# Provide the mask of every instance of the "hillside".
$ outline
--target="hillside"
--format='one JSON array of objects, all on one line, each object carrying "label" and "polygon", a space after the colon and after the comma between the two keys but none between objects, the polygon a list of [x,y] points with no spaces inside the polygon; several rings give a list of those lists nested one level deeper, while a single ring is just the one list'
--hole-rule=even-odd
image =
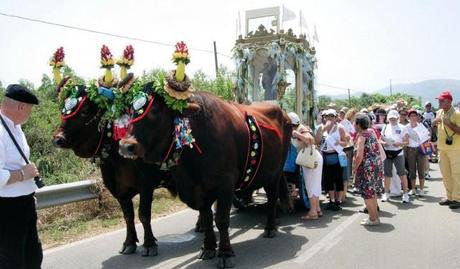
[{"label": "hillside", "polygon": [[[460,100],[460,80],[446,79],[438,79],[436,80],[428,80],[415,83],[397,84],[392,85],[392,93],[406,93],[415,97],[421,97],[423,103],[427,101],[436,102],[435,98],[439,95],[440,92],[448,88],[452,94],[454,98],[454,103],[458,103]],[[389,95],[391,90],[387,87],[373,92],[368,92],[368,94],[377,93],[384,95]],[[347,99],[349,95],[344,94],[331,96],[330,97],[335,100],[340,99]],[[361,96],[363,92],[357,92],[351,95],[354,96]]]},{"label": "hillside", "polygon": [[[430,80],[422,81],[417,83],[397,84],[392,86],[392,93],[405,93],[417,97],[421,97],[423,103],[426,101],[434,102],[436,97],[438,96],[440,92],[446,89],[450,90],[454,98],[454,102],[457,103],[460,99],[460,80],[444,79],[440,79],[436,80]],[[385,88],[377,91],[377,93],[388,95],[390,92],[389,87]]]}]

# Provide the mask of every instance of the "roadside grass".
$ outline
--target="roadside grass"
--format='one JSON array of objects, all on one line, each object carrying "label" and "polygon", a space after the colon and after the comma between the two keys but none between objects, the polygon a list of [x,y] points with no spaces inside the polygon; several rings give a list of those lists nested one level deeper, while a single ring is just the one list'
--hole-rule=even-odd
[{"label": "roadside grass", "polygon": [[[104,233],[124,228],[125,224],[121,209],[117,202],[105,188],[101,188],[100,198],[56,207],[38,210],[38,224],[39,236],[42,242],[44,249],[48,249]],[[152,209],[152,219],[173,213],[186,208],[186,205],[181,202],[177,197],[172,197],[166,189],[156,189],[154,195],[154,199]],[[139,222],[137,213],[139,201],[138,195],[133,199],[136,215],[135,219],[138,224]]]}]

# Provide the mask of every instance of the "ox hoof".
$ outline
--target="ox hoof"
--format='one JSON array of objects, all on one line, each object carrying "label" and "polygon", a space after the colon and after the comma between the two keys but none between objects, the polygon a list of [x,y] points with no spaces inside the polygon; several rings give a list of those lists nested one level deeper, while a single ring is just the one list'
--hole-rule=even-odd
[{"label": "ox hoof", "polygon": [[124,243],[120,251],[118,252],[121,254],[125,255],[132,254],[136,252],[136,248],[137,248],[136,244],[132,245],[129,245]]},{"label": "ox hoof", "polygon": [[202,248],[199,254],[198,258],[203,260],[207,260],[212,259],[216,256],[216,250],[214,249],[206,249]]},{"label": "ox hoof", "polygon": [[144,246],[142,248],[141,255],[145,257],[150,256],[157,256],[158,254],[158,246],[152,246],[148,247]]},{"label": "ox hoof", "polygon": [[231,268],[235,266],[235,257],[233,256],[226,256],[228,257],[223,256],[222,257],[218,257],[217,263],[217,267],[220,268]]},{"label": "ox hoof", "polygon": [[265,238],[271,238],[275,237],[277,233],[276,229],[265,229],[263,236]]}]

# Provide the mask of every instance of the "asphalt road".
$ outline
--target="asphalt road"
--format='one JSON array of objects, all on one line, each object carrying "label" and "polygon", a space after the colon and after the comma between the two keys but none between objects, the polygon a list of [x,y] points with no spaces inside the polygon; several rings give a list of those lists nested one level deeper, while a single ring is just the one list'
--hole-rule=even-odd
[{"label": "asphalt road", "polygon": [[[380,203],[382,225],[374,227],[364,227],[358,224],[366,215],[357,212],[363,205],[362,197],[350,195],[342,211],[325,213],[321,220],[305,221],[300,220],[301,212],[282,215],[278,236],[269,240],[262,237],[265,220],[264,208],[253,208],[244,212],[232,211],[230,235],[236,255],[236,268],[354,268],[402,268],[406,269],[441,268],[460,269],[460,209],[452,210],[444,206],[439,206],[438,202],[444,194],[441,177],[436,164],[431,166],[437,170],[432,171],[433,179],[427,182],[427,196],[419,198],[411,198],[411,204],[402,204],[400,198],[395,198],[386,203]],[[56,269],[71,269],[82,268],[86,269],[165,268],[215,268],[216,260],[202,261],[196,259],[202,240],[202,235],[193,232],[197,212],[189,210],[185,210],[163,218],[155,220],[152,224],[154,232],[159,241],[159,255],[154,257],[142,257],[139,252],[131,255],[119,255],[118,251],[124,239],[124,230],[113,232],[45,251],[43,268]],[[142,228],[138,226],[139,235],[143,234]]]}]

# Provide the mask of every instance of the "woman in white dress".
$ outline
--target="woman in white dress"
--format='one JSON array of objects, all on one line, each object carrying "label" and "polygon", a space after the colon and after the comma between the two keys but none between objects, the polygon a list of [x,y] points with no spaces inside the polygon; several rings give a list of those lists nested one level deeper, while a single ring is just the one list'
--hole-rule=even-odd
[{"label": "woman in white dress", "polygon": [[[321,183],[323,160],[321,154],[318,152],[316,152],[317,158],[318,166],[312,169],[304,167],[301,167],[302,169],[303,178],[305,182],[310,203],[310,209],[308,213],[301,218],[305,220],[309,220],[318,219],[322,214],[319,203],[319,197],[321,194]],[[296,113],[291,112],[287,115],[290,117],[293,130],[292,135],[293,143],[296,148],[300,149],[304,148],[308,146],[315,145],[315,140],[313,136],[312,130],[308,127],[300,124],[300,119]]]}]

